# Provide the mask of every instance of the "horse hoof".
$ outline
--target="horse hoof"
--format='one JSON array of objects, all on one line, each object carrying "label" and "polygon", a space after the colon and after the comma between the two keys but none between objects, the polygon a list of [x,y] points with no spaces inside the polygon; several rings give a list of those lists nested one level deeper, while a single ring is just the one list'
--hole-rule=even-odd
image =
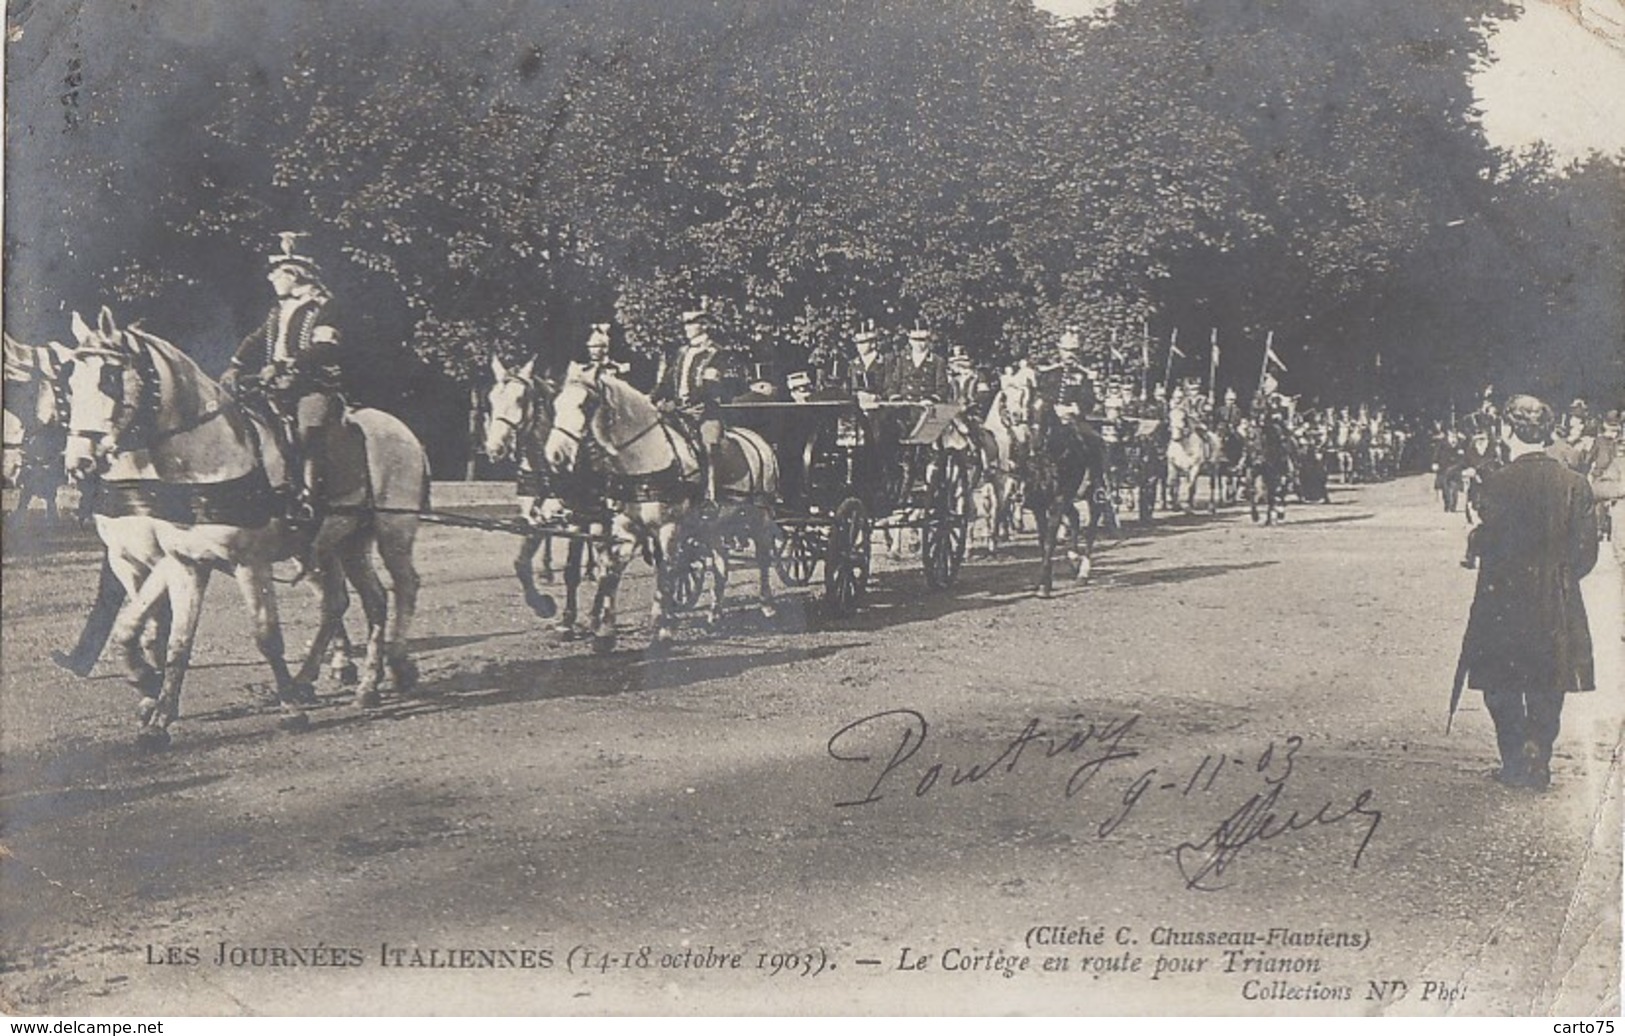
[{"label": "horse hoof", "polygon": [[348,663],[337,670],[337,678],[340,685],[346,687],[356,686],[360,681],[359,668],[353,663]]},{"label": "horse hoof", "polygon": [[560,624],[555,629],[560,641],[571,642],[581,639],[585,634],[573,624]]},{"label": "horse hoof", "polygon": [[397,693],[404,695],[413,690],[418,685],[420,674],[416,664],[411,658],[404,658],[390,664],[391,671]]},{"label": "horse hoof", "polygon": [[295,682],[290,687],[285,700],[291,703],[308,705],[317,702],[316,690],[313,684],[306,682]]},{"label": "horse hoof", "polygon": [[612,635],[594,635],[592,639],[592,650],[595,655],[607,655],[614,651],[618,639]]},{"label": "horse hoof", "polygon": [[144,696],[139,703],[137,711],[139,722],[144,725],[150,722],[158,707],[158,702],[156,698],[151,696]]},{"label": "horse hoof", "polygon": [[143,752],[161,752],[170,747],[171,737],[167,730],[161,727],[146,726],[139,731],[137,737],[137,745]]},{"label": "horse hoof", "polygon": [[539,618],[546,620],[554,618],[558,612],[556,600],[550,595],[529,590],[526,594],[526,603]]},{"label": "horse hoof", "polygon": [[1076,574],[1076,579],[1081,582],[1088,579],[1092,570],[1092,563],[1090,557],[1084,556],[1079,559],[1077,563]]},{"label": "horse hoof", "polygon": [[355,704],[361,709],[374,709],[380,707],[382,703],[382,694],[377,688],[372,688],[358,694]]},{"label": "horse hoof", "polygon": [[1037,596],[1043,600],[1050,600],[1053,596],[1053,591],[1051,587],[1044,586],[1037,589]]},{"label": "horse hoof", "polygon": [[296,712],[283,716],[279,721],[279,728],[287,732],[296,733],[307,731],[311,725],[309,717],[305,712]]}]

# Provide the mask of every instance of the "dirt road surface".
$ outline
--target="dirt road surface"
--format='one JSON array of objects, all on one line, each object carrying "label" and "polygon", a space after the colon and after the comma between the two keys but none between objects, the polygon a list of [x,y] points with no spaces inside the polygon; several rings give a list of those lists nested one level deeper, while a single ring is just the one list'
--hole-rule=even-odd
[{"label": "dirt road surface", "polygon": [[[53,668],[47,651],[69,644],[94,593],[97,553],[85,537],[9,538],[4,591],[0,989],[6,1011],[30,1014],[823,1013],[1619,1014],[1621,575],[1610,551],[1586,584],[1603,690],[1568,699],[1550,793],[1512,792],[1484,778],[1495,760],[1490,720],[1472,691],[1446,737],[1445,704],[1474,577],[1457,566],[1466,527],[1434,503],[1425,478],[1335,490],[1331,505],[1293,507],[1285,527],[1255,528],[1243,514],[1169,519],[1100,549],[1092,581],[1038,601],[1031,547],[967,565],[954,593],[928,595],[916,566],[888,566],[856,620],[825,624],[805,591],[764,623],[743,580],[721,632],[687,626],[671,659],[642,658],[649,579],[642,571],[626,586],[621,649],[603,658],[556,638],[524,608],[509,568],[514,542],[483,532],[432,527],[420,539],[424,590],[415,641],[423,693],[365,712],[330,685],[307,734],[280,733],[233,583],[213,580],[172,750],[153,756],[135,750],[134,697],[107,663],[86,681]],[[309,596],[283,593],[291,645],[310,634]]]}]

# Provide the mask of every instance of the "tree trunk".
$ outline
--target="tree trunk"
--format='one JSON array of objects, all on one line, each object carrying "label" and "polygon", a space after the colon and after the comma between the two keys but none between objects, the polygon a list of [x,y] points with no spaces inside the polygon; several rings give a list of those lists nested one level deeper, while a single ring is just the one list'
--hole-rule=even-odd
[{"label": "tree trunk", "polygon": [[476,461],[479,447],[480,419],[480,399],[478,389],[470,386],[469,393],[469,401],[467,446],[467,457],[465,469],[465,481],[472,481],[475,476]]}]

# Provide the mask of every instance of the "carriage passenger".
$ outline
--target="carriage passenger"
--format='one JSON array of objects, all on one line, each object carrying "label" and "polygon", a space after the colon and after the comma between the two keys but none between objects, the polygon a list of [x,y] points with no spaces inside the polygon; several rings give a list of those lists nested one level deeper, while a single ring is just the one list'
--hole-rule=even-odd
[{"label": "carriage passenger", "polygon": [[932,349],[933,337],[932,331],[918,325],[908,332],[908,351],[894,358],[886,378],[888,399],[921,402],[942,402],[950,399],[951,391],[947,367],[942,358]]},{"label": "carriage passenger", "polygon": [[294,515],[305,520],[313,517],[324,485],[321,450],[308,448],[298,427],[298,400],[307,395],[336,396],[341,386],[340,335],[333,317],[332,296],[323,283],[315,261],[293,251],[300,234],[288,232],[280,234],[281,251],[270,256],[268,278],[277,298],[260,328],[243,339],[221,379],[222,388],[252,409],[268,411],[288,453],[288,475],[294,498]]},{"label": "carriage passenger", "polygon": [[887,398],[887,379],[889,364],[886,357],[879,350],[878,336],[873,321],[868,321],[854,337],[855,356],[847,372],[846,382],[850,392],[862,401]]}]

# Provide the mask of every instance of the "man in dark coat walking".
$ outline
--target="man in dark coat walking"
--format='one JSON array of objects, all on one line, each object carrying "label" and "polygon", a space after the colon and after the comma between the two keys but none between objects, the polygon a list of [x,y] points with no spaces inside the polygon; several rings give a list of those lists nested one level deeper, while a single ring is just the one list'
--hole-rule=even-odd
[{"label": "man in dark coat walking", "polygon": [[1565,693],[1595,689],[1591,638],[1579,583],[1596,562],[1598,550],[1597,516],[1588,482],[1545,452],[1556,424],[1550,407],[1532,396],[1514,396],[1502,414],[1512,433],[1506,440],[1513,460],[1487,477],[1482,488],[1482,524],[1471,533],[1469,551],[1480,559],[1480,571],[1461,658],[1469,687],[1482,690],[1496,730],[1502,766],[1492,775],[1506,785],[1544,789],[1550,785],[1550,762]]}]

